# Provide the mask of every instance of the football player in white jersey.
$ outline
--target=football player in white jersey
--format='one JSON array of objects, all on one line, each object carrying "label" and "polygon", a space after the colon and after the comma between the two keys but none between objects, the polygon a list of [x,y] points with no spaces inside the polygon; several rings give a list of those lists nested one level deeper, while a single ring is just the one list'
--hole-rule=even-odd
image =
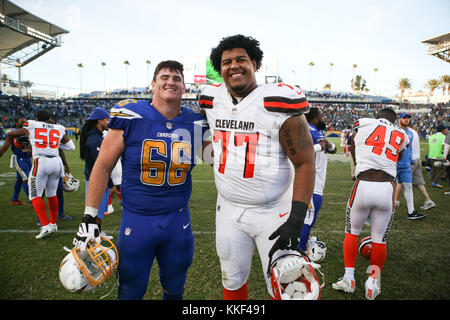
[{"label": "football player in white jersey", "polygon": [[315,172],[313,143],[304,114],[309,111],[309,105],[303,92],[299,88],[279,83],[257,85],[255,73],[261,66],[263,54],[256,39],[239,34],[222,39],[216,48],[212,49],[210,57],[214,69],[220,73],[225,84],[203,87],[199,99],[200,107],[205,110],[212,137],[214,156],[214,174],[216,186],[218,191],[216,213],[216,248],[220,261],[222,273],[223,299],[248,300],[247,280],[250,272],[252,256],[256,245],[259,253],[269,293],[272,295],[270,279],[266,272],[271,260],[289,250],[297,249],[305,215],[313,192]]},{"label": "football player in white jersey", "polygon": [[[35,239],[40,239],[49,235],[53,232],[57,231],[58,201],[56,194],[60,177],[64,175],[64,167],[61,159],[59,155],[59,147],[63,150],[75,150],[75,146],[73,142],[65,133],[65,127],[61,125],[49,123],[50,116],[48,112],[44,110],[37,111],[37,121],[33,120],[28,120],[22,129],[15,130],[8,134],[12,137],[24,135],[28,135],[32,149],[33,163],[28,179],[29,198],[42,226],[40,232]],[[42,198],[44,190],[48,200],[50,222],[47,216],[45,204]]]},{"label": "football player in white jersey", "polygon": [[397,170],[397,163],[403,152],[409,144],[409,140],[404,130],[394,125],[396,118],[395,112],[389,108],[385,108],[379,111],[377,119],[362,118],[354,123],[351,145],[351,152],[356,164],[355,173],[357,178],[347,203],[345,235],[343,249],[344,255],[345,275],[331,286],[335,289],[351,293],[355,292],[355,283],[354,272],[358,251],[358,237],[366,220],[370,218],[371,235],[373,248],[370,259],[371,267],[370,275],[365,283],[365,295],[367,299],[373,300],[381,292],[380,275],[386,259],[386,238],[392,222],[394,210],[395,192],[394,180]]}]

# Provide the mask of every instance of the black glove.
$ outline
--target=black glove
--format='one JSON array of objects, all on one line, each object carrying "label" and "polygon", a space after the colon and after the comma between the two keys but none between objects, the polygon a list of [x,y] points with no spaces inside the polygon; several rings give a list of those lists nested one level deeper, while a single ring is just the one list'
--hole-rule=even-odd
[{"label": "black glove", "polygon": [[85,250],[88,243],[92,240],[96,241],[97,243],[101,243],[100,235],[100,231],[99,227],[96,222],[96,218],[90,215],[86,214],[83,217],[82,222],[80,223],[78,231],[73,241],[73,245],[77,248],[81,250]]},{"label": "black glove", "polygon": [[269,236],[269,240],[273,240],[278,237],[278,238],[271,249],[269,253],[270,260],[273,254],[278,250],[283,250],[287,249],[296,250],[298,249],[299,241],[300,236],[307,210],[308,210],[308,205],[302,202],[298,201],[293,201],[290,215],[286,222],[279,227],[278,229]]}]

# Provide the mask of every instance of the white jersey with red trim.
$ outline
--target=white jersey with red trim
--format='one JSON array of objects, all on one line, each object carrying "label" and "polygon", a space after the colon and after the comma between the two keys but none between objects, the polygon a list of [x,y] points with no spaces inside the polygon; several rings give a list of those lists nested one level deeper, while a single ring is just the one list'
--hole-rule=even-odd
[{"label": "white jersey with red trim", "polygon": [[353,128],[357,132],[354,138],[356,163],[355,172],[355,176],[364,171],[371,169],[384,171],[393,177],[396,177],[398,156],[400,152],[408,147],[409,140],[404,130],[396,126],[385,119],[362,118],[355,122]]},{"label": "white jersey with red trim", "polygon": [[29,138],[32,149],[32,154],[34,158],[41,156],[51,156],[49,157],[59,156],[58,148],[61,140],[65,133],[65,127],[61,125],[55,124],[51,124],[44,122],[32,120],[28,120],[23,126],[30,132]]},{"label": "white jersey with red trim", "polygon": [[279,143],[279,132],[282,125],[289,117],[309,111],[309,106],[305,96],[301,90],[285,84],[264,84],[258,86],[237,104],[233,104],[232,98],[225,85],[203,87],[199,99],[200,107],[205,110],[212,137],[214,154],[214,172],[217,189],[222,198],[244,208],[266,206],[270,207],[278,204],[282,201],[292,201],[293,166]]}]

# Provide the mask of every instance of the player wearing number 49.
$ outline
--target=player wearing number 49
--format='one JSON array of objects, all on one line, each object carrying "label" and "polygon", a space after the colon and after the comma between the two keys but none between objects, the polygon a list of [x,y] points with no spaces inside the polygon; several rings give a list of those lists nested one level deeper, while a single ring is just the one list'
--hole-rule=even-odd
[{"label": "player wearing number 49", "polygon": [[394,210],[395,192],[394,180],[397,170],[397,162],[408,145],[409,141],[404,130],[394,125],[396,118],[395,112],[388,107],[379,111],[377,119],[363,118],[354,123],[351,141],[351,152],[356,164],[355,170],[356,180],[347,203],[345,234],[343,249],[344,254],[345,274],[340,280],[332,284],[333,289],[351,293],[355,292],[355,282],[354,273],[358,250],[358,237],[366,220],[370,218],[371,235],[373,248],[370,259],[371,267],[370,275],[365,284],[365,295],[367,299],[374,300],[381,292],[380,277],[386,258],[386,238],[392,222]]},{"label": "player wearing number 49", "polygon": [[155,257],[158,263],[160,280],[163,290],[163,299],[182,299],[187,271],[193,260],[194,240],[190,220],[188,203],[192,190],[191,171],[195,164],[197,150],[201,151],[204,133],[207,129],[205,116],[181,106],[181,98],[185,88],[182,64],[175,61],[163,61],[157,65],[152,83],[154,93],[152,103],[130,99],[119,102],[111,109],[108,133],[104,139],[90,177],[83,220],[74,241],[74,245],[82,250],[91,239],[100,242],[98,228],[95,223],[95,218],[110,175],[120,157],[122,162],[122,218],[117,243],[119,258],[118,272],[119,276],[118,299],[142,299],[146,291],[150,272]]},{"label": "player wearing number 49", "polygon": [[216,247],[222,271],[223,299],[248,299],[247,279],[249,275],[253,253],[256,245],[260,256],[268,291],[274,297],[271,286],[270,275],[266,273],[272,259],[297,249],[304,218],[313,192],[315,171],[313,143],[304,114],[309,111],[309,106],[305,96],[301,90],[286,84],[276,83],[257,85],[255,73],[261,66],[263,54],[256,39],[241,34],[222,39],[217,47],[212,50],[210,57],[214,68],[224,79],[225,84],[206,86],[202,89],[199,99],[200,107],[205,110],[213,139],[215,183],[218,191],[216,213]]},{"label": "player wearing number 49", "polygon": [[[7,135],[14,137],[25,135],[29,136],[33,159],[32,166],[28,178],[29,198],[42,226],[40,233],[35,237],[38,239],[44,238],[57,230],[58,200],[56,194],[60,177],[65,175],[62,161],[60,157],[58,148],[65,150],[75,150],[75,146],[73,142],[69,137],[65,135],[65,128],[61,125],[54,124],[50,123],[50,115],[46,110],[41,110],[36,113],[37,120],[28,120],[21,129],[12,131]],[[47,216],[45,204],[42,198],[44,188],[48,202],[50,221]]]}]

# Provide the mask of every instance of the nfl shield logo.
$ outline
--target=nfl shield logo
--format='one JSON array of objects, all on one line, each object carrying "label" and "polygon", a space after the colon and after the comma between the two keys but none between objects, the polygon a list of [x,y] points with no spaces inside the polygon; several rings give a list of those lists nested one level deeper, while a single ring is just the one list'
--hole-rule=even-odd
[{"label": "nfl shield logo", "polygon": [[167,129],[171,130],[172,128],[172,123],[170,122],[166,122],[166,125]]}]

